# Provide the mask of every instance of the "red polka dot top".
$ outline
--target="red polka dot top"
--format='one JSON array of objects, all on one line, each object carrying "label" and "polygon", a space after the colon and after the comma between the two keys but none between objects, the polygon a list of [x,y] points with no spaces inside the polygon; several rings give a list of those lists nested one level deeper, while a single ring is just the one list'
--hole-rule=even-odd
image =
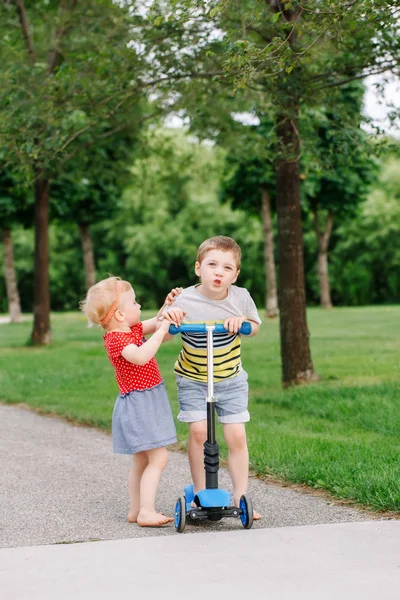
[{"label": "red polka dot top", "polygon": [[104,340],[104,345],[108,354],[109,359],[114,368],[117,381],[121,393],[125,394],[134,390],[143,390],[151,388],[162,382],[162,378],[155,358],[154,357],[144,365],[136,365],[131,363],[124,358],[121,353],[126,346],[133,344],[140,346],[147,341],[143,335],[143,327],[142,323],[138,323],[130,328],[131,332],[108,332],[103,336]]}]

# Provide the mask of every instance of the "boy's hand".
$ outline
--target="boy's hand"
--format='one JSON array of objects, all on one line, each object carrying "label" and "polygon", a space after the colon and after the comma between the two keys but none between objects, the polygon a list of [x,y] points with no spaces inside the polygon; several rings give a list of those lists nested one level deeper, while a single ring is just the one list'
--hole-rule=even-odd
[{"label": "boy's hand", "polygon": [[179,327],[181,324],[185,315],[187,313],[180,308],[176,307],[170,309],[165,313],[164,318],[171,324],[172,322],[175,326]]},{"label": "boy's hand", "polygon": [[175,298],[183,291],[183,288],[181,287],[175,287],[177,288],[173,288],[168,294],[165,300],[164,304],[165,306],[169,306],[173,303]]},{"label": "boy's hand", "polygon": [[239,330],[242,325],[246,320],[246,316],[236,316],[234,317],[229,317],[229,318],[225,320],[224,325],[225,329],[226,329],[232,334],[236,334]]}]

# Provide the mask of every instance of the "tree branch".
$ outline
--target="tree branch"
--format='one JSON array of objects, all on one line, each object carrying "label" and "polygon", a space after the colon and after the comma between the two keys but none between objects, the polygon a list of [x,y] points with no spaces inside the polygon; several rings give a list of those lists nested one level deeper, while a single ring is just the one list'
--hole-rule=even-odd
[{"label": "tree branch", "polygon": [[[51,75],[59,63],[62,55],[58,48],[55,47],[48,51],[47,63],[48,67],[47,74]],[[60,46],[59,45],[66,33],[71,29],[71,25],[64,24],[55,36],[56,42],[54,45]],[[78,0],[72,0],[70,11],[72,13],[76,7]],[[61,3],[59,11],[60,21],[61,19],[61,13],[65,10]]]},{"label": "tree branch", "polygon": [[15,0],[16,5],[19,19],[23,35],[27,49],[28,54],[33,62],[36,58],[36,54],[34,49],[33,42],[29,29],[29,24],[27,15],[23,0]]},{"label": "tree branch", "polygon": [[386,66],[380,69],[353,76],[346,79],[336,81],[325,85],[321,85],[313,88],[316,90],[321,90],[339,86],[344,85],[352,81],[363,79],[370,76],[379,74],[383,73],[387,71],[391,71],[397,65],[393,64],[392,66]]}]

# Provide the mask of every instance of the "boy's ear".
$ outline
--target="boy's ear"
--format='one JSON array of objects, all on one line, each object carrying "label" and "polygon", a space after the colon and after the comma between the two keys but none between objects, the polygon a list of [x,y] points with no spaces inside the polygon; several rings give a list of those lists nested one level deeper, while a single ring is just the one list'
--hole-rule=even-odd
[{"label": "boy's ear", "polygon": [[200,264],[201,263],[197,262],[195,264],[195,272],[196,276],[200,277]]},{"label": "boy's ear", "polygon": [[238,277],[240,273],[240,269],[238,269],[236,273],[236,276],[234,280],[233,281],[234,284],[236,282]]}]

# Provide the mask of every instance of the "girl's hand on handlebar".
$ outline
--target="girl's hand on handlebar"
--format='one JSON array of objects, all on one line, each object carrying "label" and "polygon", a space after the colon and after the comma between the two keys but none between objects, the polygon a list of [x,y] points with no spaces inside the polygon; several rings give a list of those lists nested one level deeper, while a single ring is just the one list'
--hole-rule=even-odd
[{"label": "girl's hand on handlebar", "polygon": [[176,307],[172,308],[170,308],[164,315],[165,320],[167,320],[171,325],[171,323],[178,327],[180,326],[186,314],[187,313],[180,308]]},{"label": "girl's hand on handlebar", "polygon": [[224,325],[225,329],[226,329],[232,334],[236,334],[239,330],[242,325],[246,320],[246,316],[236,316],[234,317],[229,317],[229,318],[225,320]]},{"label": "girl's hand on handlebar", "polygon": [[157,330],[160,330],[166,333],[170,330],[169,329],[171,322],[168,320],[164,318],[163,317],[161,321],[160,318],[157,324]]}]

